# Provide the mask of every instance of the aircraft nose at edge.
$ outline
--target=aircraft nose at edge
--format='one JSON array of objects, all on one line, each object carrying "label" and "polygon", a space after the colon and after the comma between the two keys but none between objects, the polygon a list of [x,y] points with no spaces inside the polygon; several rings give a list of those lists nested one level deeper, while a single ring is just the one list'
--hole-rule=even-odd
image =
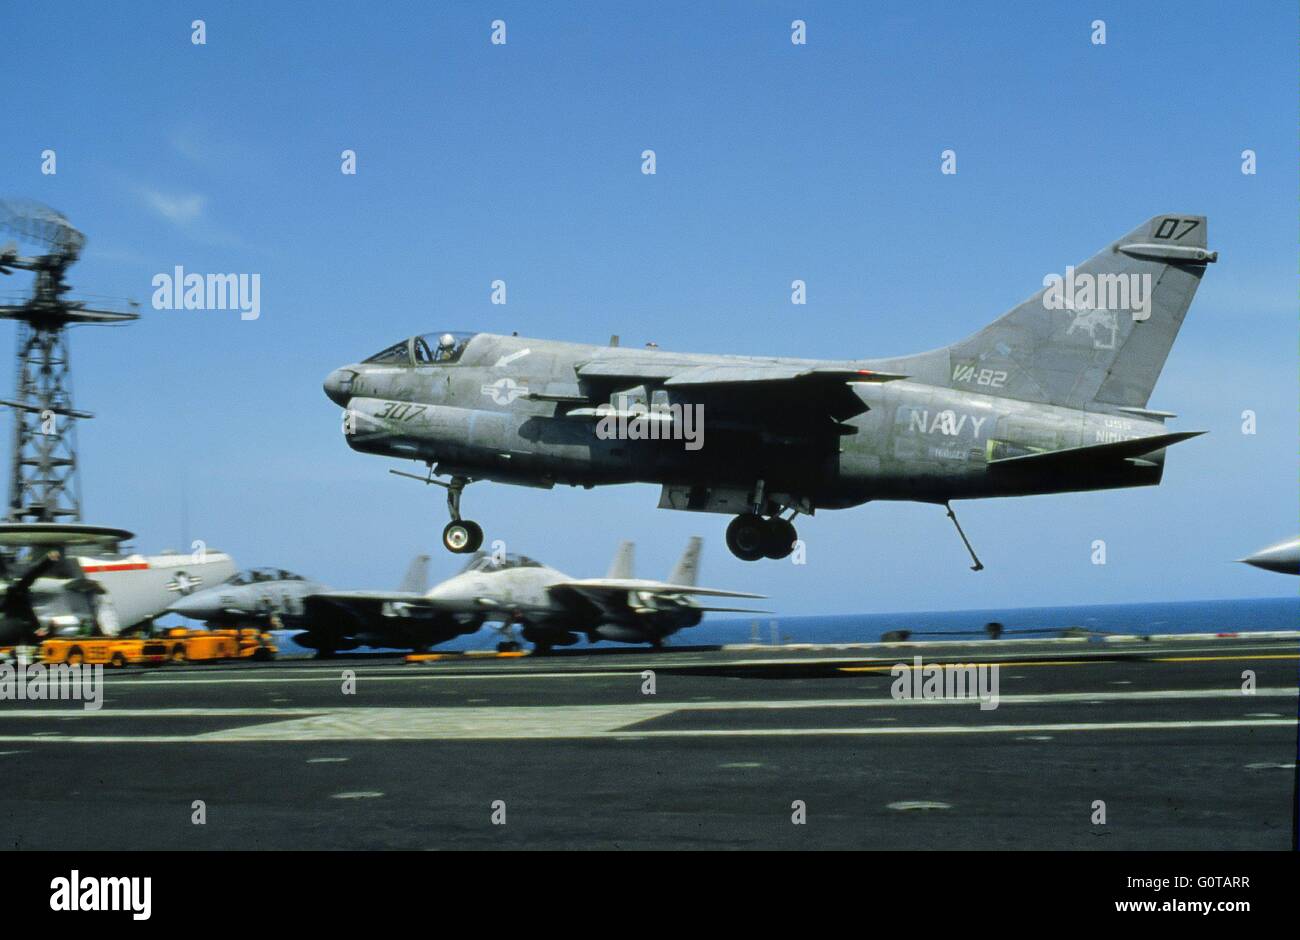
[{"label": "aircraft nose at edge", "polygon": [[326,378],[323,384],[324,392],[330,400],[340,405],[344,405],[350,397],[351,385],[356,373],[350,369],[339,368],[331,372]]},{"label": "aircraft nose at edge", "polygon": [[1241,559],[1241,562],[1266,570],[1286,574],[1300,574],[1300,538],[1294,538],[1268,547]]}]

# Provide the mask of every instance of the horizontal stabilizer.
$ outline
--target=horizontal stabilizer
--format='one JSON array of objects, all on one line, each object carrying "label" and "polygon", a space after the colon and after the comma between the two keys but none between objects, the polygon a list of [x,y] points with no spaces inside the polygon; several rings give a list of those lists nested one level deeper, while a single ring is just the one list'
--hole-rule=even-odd
[{"label": "horizontal stabilizer", "polygon": [[1138,458],[1150,453],[1205,433],[1201,430],[1157,435],[1127,440],[990,460],[988,466],[992,468],[1047,470],[1059,466],[1075,466],[1087,463],[1099,463]]}]

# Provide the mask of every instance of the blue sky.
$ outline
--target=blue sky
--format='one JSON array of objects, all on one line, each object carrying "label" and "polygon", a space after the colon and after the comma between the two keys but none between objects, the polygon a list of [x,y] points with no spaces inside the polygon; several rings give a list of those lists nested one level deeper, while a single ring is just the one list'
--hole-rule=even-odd
[{"label": "blue sky", "polygon": [[[263,314],[151,311],[130,327],[74,332],[78,406],[98,415],[80,429],[87,520],[135,529],[142,550],[202,538],[246,564],[284,565],[341,587],[393,587],[414,552],[431,552],[435,577],[459,566],[437,546],[445,515],[440,494],[385,473],[395,463],[350,452],[319,384],[328,371],[418,331],[485,330],[604,343],[610,334],[679,350],[871,358],[931,349],[963,337],[1032,293],[1046,272],[1061,271],[1158,212],[1205,213],[1220,262],[1210,269],[1150,404],[1181,414],[1172,427],[1212,432],[1173,450],[1160,488],[958,504],[959,515],[988,568],[975,575],[940,508],[878,503],[801,522],[809,564],[736,562],[721,543],[726,517],[658,511],[652,486],[548,492],[486,484],[468,489],[465,509],[493,537],[578,575],[601,574],[621,537],[638,540],[640,574],[664,576],[689,535],[705,536],[704,582],[768,593],[779,613],[882,611],[1295,594],[1295,583],[1230,561],[1297,530],[1296,17],[1292,5],[847,3],[573,4],[75,4],[52,2],[0,12],[0,76],[8,93],[0,151],[0,195],[36,198],[63,210],[90,238],[71,279],[83,291],[148,300],[158,271],[259,272]],[[788,303],[793,278],[808,282],[808,305]],[[958,175],[940,175],[939,153],[956,150]],[[508,44],[489,44],[489,23],[506,20]],[[1108,542],[1108,565],[1089,563],[1093,539]],[[808,22],[807,46],[789,43],[794,18]],[[357,175],[339,173],[341,150],[357,151]],[[41,175],[40,152],[57,151],[58,175]],[[509,304],[491,305],[489,284],[505,279]],[[193,18],[206,19],[207,46],[190,44]],[[639,172],[643,149],[657,151],[657,175]],[[1258,174],[1242,175],[1240,152],[1257,151]],[[1106,20],[1107,45],[1090,44],[1092,20]],[[1258,434],[1240,433],[1244,409],[1258,413]]]}]

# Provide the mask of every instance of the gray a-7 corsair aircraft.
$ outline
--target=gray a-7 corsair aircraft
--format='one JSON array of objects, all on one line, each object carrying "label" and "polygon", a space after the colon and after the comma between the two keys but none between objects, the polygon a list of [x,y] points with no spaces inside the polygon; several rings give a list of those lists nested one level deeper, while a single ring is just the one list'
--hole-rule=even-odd
[{"label": "gray a-7 corsair aircraft", "polygon": [[1161,480],[1166,447],[1203,432],[1169,432],[1163,424],[1172,414],[1147,408],[1148,400],[1208,263],[1218,259],[1207,247],[1205,217],[1173,213],[1155,217],[1064,274],[1044,278],[1044,288],[974,335],[946,348],[899,358],[826,361],[675,353],[656,349],[605,347],[482,333],[427,334],[400,341],[368,359],[336,370],[324,381],[327,397],[345,408],[344,432],[353,450],[425,462],[429,473],[419,479],[446,487],[451,518],[442,539],[451,552],[474,552],[483,541],[480,527],[460,516],[461,490],[479,479],[541,487],[641,482],[661,484],[660,508],[736,514],[726,533],[729,549],[743,560],[788,557],[796,542],[793,517],[882,499],[921,501],[945,506],[955,525],[950,500],[1154,485]]},{"label": "gray a-7 corsair aircraft", "polygon": [[[697,603],[692,597],[756,598],[762,595],[697,587],[701,539],[693,537],[666,582],[633,577],[633,542],[622,542],[605,578],[576,579],[522,555],[477,553],[460,573],[425,592],[325,592],[304,598],[308,632],[293,638],[323,655],[364,645],[422,649],[459,635],[476,632],[484,623],[500,623],[507,634],[513,624],[522,624],[522,635],[540,653],[578,642],[584,633],[590,641],[607,640],[660,646],[666,636],[699,623],[705,611],[758,612],[747,608],[708,606]],[[511,639],[502,648],[518,646]]]}]

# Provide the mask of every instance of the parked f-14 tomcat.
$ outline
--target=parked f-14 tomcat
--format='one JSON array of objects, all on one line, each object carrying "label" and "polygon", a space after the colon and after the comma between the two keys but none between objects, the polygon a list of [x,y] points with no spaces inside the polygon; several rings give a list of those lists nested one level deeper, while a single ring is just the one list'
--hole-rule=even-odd
[{"label": "parked f-14 tomcat", "polygon": [[[478,552],[460,573],[425,592],[326,592],[305,597],[308,632],[294,637],[296,643],[317,649],[322,655],[363,645],[421,649],[479,629],[484,623],[499,623],[507,634],[513,625],[522,625],[522,635],[539,652],[576,643],[585,635],[588,639],[660,645],[667,636],[698,623],[707,611],[757,612],[752,610],[699,604],[693,597],[753,598],[762,596],[696,586],[701,540],[693,537],[666,582],[633,577],[633,544],[622,542],[605,578],[576,579],[522,555]],[[513,640],[506,640],[503,649],[518,646]]]},{"label": "parked f-14 tomcat", "polygon": [[[204,622],[210,627],[223,628],[255,626],[263,628],[306,629],[309,625],[306,618],[306,600],[309,596],[330,592],[329,586],[283,569],[261,567],[239,572],[217,585],[179,598],[168,608],[168,612]],[[402,592],[424,592],[428,587],[428,555],[418,555],[412,560],[398,588]]]},{"label": "parked f-14 tomcat", "polygon": [[482,542],[481,528],[460,516],[461,492],[470,481],[485,480],[542,487],[647,482],[661,485],[660,508],[736,514],[727,531],[727,545],[742,560],[786,557],[797,543],[793,517],[885,499],[921,501],[950,507],[950,500],[1155,485],[1160,481],[1167,447],[1203,432],[1166,430],[1171,413],[1148,409],[1148,400],[1208,263],[1218,257],[1207,249],[1205,217],[1177,214],[1154,217],[1065,274],[1044,277],[1044,288],[976,334],[944,349],[899,358],[826,361],[675,353],[661,350],[595,346],[481,333],[438,333],[412,337],[328,375],[325,394],[345,409],[344,432],[351,448],[427,463],[425,481],[447,487],[451,521],[442,533],[445,546],[456,553],[474,551]]}]

